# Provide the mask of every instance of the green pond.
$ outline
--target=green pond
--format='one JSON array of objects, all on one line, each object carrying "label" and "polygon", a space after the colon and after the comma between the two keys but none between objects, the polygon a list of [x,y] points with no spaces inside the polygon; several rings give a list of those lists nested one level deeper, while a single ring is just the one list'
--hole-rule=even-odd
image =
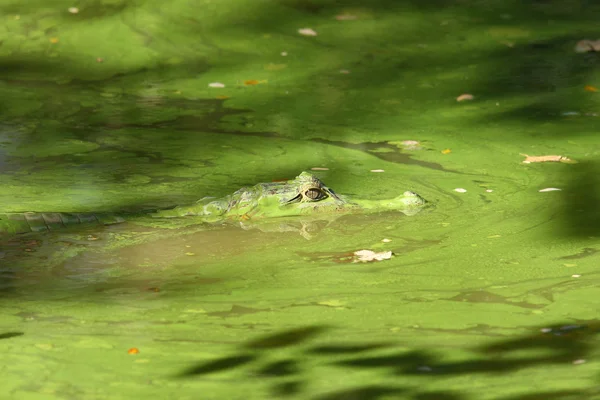
[{"label": "green pond", "polygon": [[[289,221],[289,228],[194,224],[174,229],[143,227],[126,224],[84,227],[4,238],[0,242],[0,399],[100,399],[531,400],[600,399],[600,139],[600,54],[580,40],[599,38],[600,3],[582,0],[369,0],[0,0],[0,212],[128,212],[188,204],[206,196],[223,197],[245,186],[294,178],[302,171],[311,171],[338,193],[361,199],[387,199],[411,189],[434,205],[411,217],[398,212],[344,215],[307,232],[303,221]],[[356,250],[393,251],[391,260],[350,262]],[[543,156],[562,156],[573,162],[553,162]]]}]

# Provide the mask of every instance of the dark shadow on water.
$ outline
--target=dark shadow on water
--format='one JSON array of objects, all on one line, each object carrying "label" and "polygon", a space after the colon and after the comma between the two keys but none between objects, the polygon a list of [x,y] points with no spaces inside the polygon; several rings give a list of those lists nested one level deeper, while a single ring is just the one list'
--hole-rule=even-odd
[{"label": "dark shadow on water", "polygon": [[24,332],[6,332],[4,333],[0,333],[0,340],[9,339],[16,337],[23,336],[24,334]]},{"label": "dark shadow on water", "polygon": [[[570,237],[588,238],[600,236],[600,161],[590,160],[578,163],[565,168],[560,176],[565,185],[560,194],[562,202],[561,219],[563,227],[560,231],[563,235]],[[594,249],[588,249],[588,253]]]},{"label": "dark shadow on water", "polygon": [[[392,343],[334,343],[309,345],[308,342],[317,340],[318,335],[332,329],[321,326],[296,328],[260,338],[239,347],[239,354],[201,363],[192,367],[177,377],[186,378],[213,373],[231,371],[243,366],[249,375],[257,378],[270,380],[272,395],[284,397],[304,394],[310,383],[304,374],[306,367],[302,365],[310,360],[310,368],[328,367],[341,368],[347,371],[378,371],[379,378],[377,384],[353,384],[349,382],[346,387],[332,387],[330,392],[311,397],[316,400],[369,400],[393,398],[417,400],[463,400],[472,399],[469,390],[426,391],[423,379],[431,380],[465,376],[493,376],[514,373],[527,368],[545,368],[550,365],[567,365],[583,363],[597,347],[596,343],[600,334],[600,321],[592,320],[537,328],[530,334],[493,342],[488,345],[466,349],[472,353],[471,359],[455,362],[445,361],[444,355],[438,351],[415,349],[408,349],[403,345],[396,351]],[[565,400],[591,398],[600,393],[599,387],[593,385],[579,390],[544,391],[503,397],[501,392],[496,395],[499,400]],[[287,358],[281,358],[280,353],[274,354],[270,350],[290,346]],[[405,385],[415,378],[416,385]],[[401,377],[405,378],[400,385],[396,380]]]}]

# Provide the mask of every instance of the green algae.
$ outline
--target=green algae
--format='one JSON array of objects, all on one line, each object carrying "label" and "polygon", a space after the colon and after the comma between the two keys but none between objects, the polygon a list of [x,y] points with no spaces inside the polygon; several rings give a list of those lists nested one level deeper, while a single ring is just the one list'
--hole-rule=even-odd
[{"label": "green algae", "polygon": [[[597,237],[597,96],[583,86],[599,87],[596,56],[572,51],[578,39],[594,39],[599,9],[590,2],[555,1],[527,3],[512,1],[427,2],[285,0],[171,1],[108,1],[2,1],[1,48],[0,210],[5,211],[130,211],[189,203],[205,196],[223,196],[246,185],[290,178],[312,167],[330,168],[315,173],[343,195],[382,200],[411,189],[436,204],[433,210],[411,218],[390,214],[341,218],[318,225],[309,241],[297,233],[301,223],[247,230],[225,226],[122,226],[27,237],[0,246],[2,398],[90,399],[173,398],[183,399],[346,398],[466,399],[597,398]],[[365,264],[344,263],[344,255],[363,248],[394,251],[392,260]],[[580,164],[523,164],[520,154],[569,156]],[[401,147],[405,139],[422,143],[420,151]],[[296,29],[315,28],[317,37],[302,37]],[[457,95],[473,93],[474,101],[457,103]],[[355,20],[337,21],[339,14],[355,15]],[[561,188],[560,192],[538,192],[547,187]],[[212,82],[224,82],[225,88],[208,87]]]}]

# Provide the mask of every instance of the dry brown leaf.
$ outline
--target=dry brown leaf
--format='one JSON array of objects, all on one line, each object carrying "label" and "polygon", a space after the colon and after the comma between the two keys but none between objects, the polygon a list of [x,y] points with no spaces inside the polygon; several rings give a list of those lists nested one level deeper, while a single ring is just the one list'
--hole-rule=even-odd
[{"label": "dry brown leaf", "polygon": [[260,83],[258,80],[252,79],[253,80],[248,80],[244,81],[244,85],[248,86],[249,85],[256,85]]},{"label": "dry brown leaf", "polygon": [[592,41],[594,40],[589,40],[585,39],[578,42],[577,43],[575,47],[575,52],[580,53],[590,52],[595,51],[600,51],[600,40]]},{"label": "dry brown leaf", "polygon": [[467,93],[463,94],[462,94],[456,98],[456,101],[460,102],[463,101],[473,100],[474,98],[475,97],[471,94],[465,94]]},{"label": "dry brown leaf", "polygon": [[305,36],[317,36],[317,32],[310,28],[301,28],[303,29],[298,29],[298,33]]},{"label": "dry brown leaf", "polygon": [[586,85],[584,88],[585,91],[593,92],[597,92],[599,90],[595,87],[590,85]]},{"label": "dry brown leaf", "polygon": [[384,260],[391,259],[392,255],[392,251],[378,252],[374,252],[370,250],[360,250],[353,253],[355,257],[353,262],[361,262],[380,261]]},{"label": "dry brown leaf", "polygon": [[558,155],[536,156],[530,156],[526,154],[519,154],[527,158],[522,163],[528,163],[551,162],[574,163],[577,161],[572,160],[567,157]]}]

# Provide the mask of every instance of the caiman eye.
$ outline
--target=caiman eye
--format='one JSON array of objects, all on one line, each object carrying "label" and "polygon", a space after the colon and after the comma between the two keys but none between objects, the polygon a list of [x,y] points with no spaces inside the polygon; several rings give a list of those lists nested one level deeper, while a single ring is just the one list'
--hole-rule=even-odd
[{"label": "caiman eye", "polygon": [[316,201],[320,200],[326,197],[325,193],[321,190],[317,188],[310,188],[305,191],[304,194],[307,198],[311,200]]}]

